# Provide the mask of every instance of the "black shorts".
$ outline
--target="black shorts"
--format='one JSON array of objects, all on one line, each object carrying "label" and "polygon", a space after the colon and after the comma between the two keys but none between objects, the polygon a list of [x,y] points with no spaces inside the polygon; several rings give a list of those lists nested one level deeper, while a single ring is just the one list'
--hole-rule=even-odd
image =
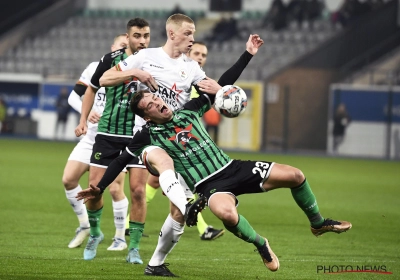
[{"label": "black shorts", "polygon": [[268,178],[272,169],[274,162],[256,161],[251,161],[233,160],[225,169],[203,182],[196,187],[196,192],[207,197],[208,199],[214,194],[220,192],[231,193],[236,196],[243,194],[257,193],[266,192],[262,187],[263,182]]},{"label": "black shorts", "polygon": [[[95,144],[93,145],[93,149],[90,161],[90,165],[101,167],[108,167],[112,161],[120,155],[126,148],[131,140],[131,138],[127,137],[118,137],[110,136],[99,134],[97,134],[95,138]],[[134,157],[127,165],[127,167],[131,167],[146,168],[139,159],[138,157]]]}]

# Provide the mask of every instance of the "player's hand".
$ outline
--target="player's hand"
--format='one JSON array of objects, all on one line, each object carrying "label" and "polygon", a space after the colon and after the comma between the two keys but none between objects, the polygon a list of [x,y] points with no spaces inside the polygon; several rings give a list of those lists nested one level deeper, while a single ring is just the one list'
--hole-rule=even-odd
[{"label": "player's hand", "polygon": [[87,131],[87,124],[85,123],[81,123],[81,121],[75,129],[75,135],[78,137],[82,136],[80,135],[85,135]]},{"label": "player's hand", "polygon": [[144,83],[152,92],[154,92],[158,90],[158,86],[155,80],[151,74],[145,71],[137,69],[135,69],[135,71],[134,76],[140,80],[140,82]]},{"label": "player's hand", "polygon": [[90,187],[86,189],[79,192],[76,197],[78,201],[84,199],[84,203],[85,203],[89,200],[93,199],[99,196],[101,192],[100,188],[97,187],[90,184]]},{"label": "player's hand", "polygon": [[264,42],[260,37],[258,34],[250,34],[249,38],[246,44],[246,50],[251,54],[254,56],[258,51],[258,50],[264,43]]},{"label": "player's hand", "polygon": [[89,122],[93,123],[94,124],[99,122],[101,116],[98,112],[94,111],[91,111],[88,117]]},{"label": "player's hand", "polygon": [[221,87],[218,83],[218,82],[208,77],[207,77],[196,84],[198,85],[200,90],[206,93],[212,94],[216,94]]}]

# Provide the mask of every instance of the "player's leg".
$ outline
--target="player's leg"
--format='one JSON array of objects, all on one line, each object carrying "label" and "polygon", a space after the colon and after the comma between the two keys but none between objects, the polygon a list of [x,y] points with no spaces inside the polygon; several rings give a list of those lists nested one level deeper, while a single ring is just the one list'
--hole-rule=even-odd
[{"label": "player's leg", "polygon": [[[150,203],[152,199],[153,199],[157,192],[160,187],[158,179],[160,177],[149,174],[146,185],[146,203]],[[126,220],[126,223],[125,227],[126,229],[124,234],[129,236],[129,213]],[[148,237],[148,235],[142,234],[143,237]]]},{"label": "player's leg", "polygon": [[[352,225],[346,221],[337,221],[329,219],[324,219],[320,213],[316,198],[311,189],[311,188],[302,171],[292,166],[275,163],[270,169],[270,173],[268,177],[264,177],[263,187],[266,192],[278,188],[290,188],[293,197],[297,204],[303,211],[309,219],[311,226],[311,230],[314,235],[318,236],[326,232],[334,232],[339,233],[344,232],[350,229]],[[257,166],[262,169],[263,164],[267,165],[271,163],[256,162],[261,166]]]},{"label": "player's leg", "polygon": [[[87,244],[84,251],[84,260],[91,260],[95,258],[97,251],[98,244],[105,238],[101,230],[100,225],[103,208],[103,196],[99,195],[97,198],[91,199],[86,202],[86,206],[88,214],[90,226],[90,236]],[[97,186],[98,183],[104,174],[106,169],[104,168],[91,165],[89,175],[89,185]]]},{"label": "player's leg", "polygon": [[234,194],[218,192],[210,196],[208,201],[208,205],[212,213],[224,223],[225,228],[239,238],[247,242],[255,245],[261,256],[265,265],[269,270],[274,271],[279,270],[279,261],[278,259],[270,247],[267,239],[259,235],[252,227],[245,217],[238,214],[236,207],[236,199]]},{"label": "player's leg", "polygon": [[160,232],[157,246],[145,270],[145,275],[160,276],[166,276],[175,277],[175,275],[166,267],[164,263],[167,256],[172,250],[178,242],[180,238],[184,231],[185,224],[184,223],[184,217],[178,207],[177,207],[170,201],[170,213],[166,219],[164,223]]},{"label": "player's leg", "polygon": [[164,150],[160,148],[155,146],[147,147],[143,152],[142,157],[147,167],[151,173],[156,174],[156,173],[160,174],[159,179],[159,183],[164,193],[176,207],[180,210],[182,214],[185,214],[187,201],[186,200],[186,196],[182,187],[174,170],[174,165],[172,160],[168,154]]},{"label": "player's leg", "polygon": [[[203,240],[207,241],[211,241],[216,239],[224,234],[224,229],[215,229],[210,225],[207,224],[204,219],[202,213],[199,213],[197,217],[197,228],[200,235],[200,239]],[[198,197],[196,194],[196,198]]]},{"label": "player's leg", "polygon": [[79,226],[76,230],[74,238],[69,242],[68,247],[71,248],[75,248],[81,245],[86,237],[89,235],[89,223],[88,216],[85,204],[84,205],[83,200],[79,201],[76,198],[77,194],[82,190],[81,186],[79,184],[79,180],[85,172],[89,170],[89,165],[85,163],[79,161],[73,160],[68,160],[63,173],[62,181],[65,189],[66,197],[73,210],[76,215],[79,222]]},{"label": "player's leg", "polygon": [[129,202],[125,195],[124,190],[124,184],[125,172],[121,172],[118,177],[114,181],[114,182],[110,184],[109,189],[112,199],[113,210],[114,218],[114,222],[116,229],[115,236],[114,234],[113,242],[107,250],[114,251],[119,251],[124,250],[127,246],[125,239],[125,222],[128,212]]},{"label": "player's leg", "polygon": [[135,264],[141,264],[143,263],[139,254],[140,242],[144,228],[147,209],[145,194],[145,187],[148,175],[148,173],[144,166],[138,167],[129,168],[131,205],[130,214],[129,228],[130,234],[129,251],[126,260],[127,262]]}]

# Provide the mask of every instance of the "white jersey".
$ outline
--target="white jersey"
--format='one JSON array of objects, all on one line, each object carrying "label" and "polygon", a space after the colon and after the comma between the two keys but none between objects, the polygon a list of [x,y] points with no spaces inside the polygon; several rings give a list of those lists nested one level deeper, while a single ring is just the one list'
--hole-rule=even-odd
[{"label": "white jersey", "polygon": [[[155,94],[164,100],[167,105],[174,111],[183,107],[190,99],[192,85],[196,84],[200,81],[204,79],[206,75],[197,62],[183,54],[179,58],[175,59],[171,58],[161,47],[157,48],[150,48],[141,50],[132,55],[120,62],[117,66],[118,69],[123,70],[138,69],[143,70],[151,74],[157,83],[159,88]],[[135,116],[135,124],[134,133],[146,123],[142,118]]]},{"label": "white jersey", "polygon": [[[95,96],[94,103],[92,109],[101,115],[102,115],[103,112],[105,107],[106,102],[106,98],[105,87],[100,87]],[[95,71],[99,63],[100,62],[91,62],[86,68],[83,72],[80,77],[79,82],[87,86],[90,86],[90,82]],[[94,124],[88,121],[88,133],[92,135],[96,135],[97,131],[98,123]]]}]

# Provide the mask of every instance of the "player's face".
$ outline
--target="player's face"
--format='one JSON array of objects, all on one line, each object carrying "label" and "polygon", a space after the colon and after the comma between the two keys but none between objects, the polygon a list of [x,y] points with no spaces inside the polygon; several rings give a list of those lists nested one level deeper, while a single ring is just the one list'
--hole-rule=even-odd
[{"label": "player's face", "polygon": [[191,49],[190,54],[189,52],[189,57],[198,62],[201,67],[202,67],[205,65],[207,58],[208,51],[206,46],[198,44],[194,44]]},{"label": "player's face", "polygon": [[150,27],[146,27],[140,28],[136,26],[132,26],[129,31],[128,36],[128,43],[132,53],[136,53],[135,52],[148,47],[150,42]]},{"label": "player's face", "polygon": [[172,118],[172,111],[166,104],[162,99],[151,93],[145,93],[143,98],[139,101],[138,107],[144,110],[145,115],[144,119],[148,121],[149,120],[155,123],[159,124],[164,123],[168,121]]},{"label": "player's face", "polygon": [[175,38],[175,43],[178,48],[179,52],[183,53],[187,53],[191,48],[193,46],[195,29],[195,25],[187,22],[183,22],[181,26],[174,32]]},{"label": "player's face", "polygon": [[111,51],[113,52],[120,49],[125,48],[128,46],[128,42],[126,36],[119,36],[114,42],[112,46],[111,47]]}]

